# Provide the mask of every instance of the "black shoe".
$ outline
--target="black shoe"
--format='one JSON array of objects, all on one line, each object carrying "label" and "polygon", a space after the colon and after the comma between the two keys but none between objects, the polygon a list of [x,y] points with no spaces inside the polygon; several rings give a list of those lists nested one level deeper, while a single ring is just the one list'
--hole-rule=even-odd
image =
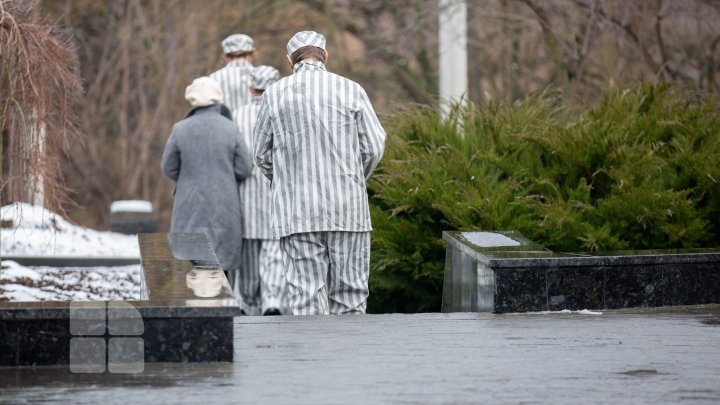
[{"label": "black shoe", "polygon": [[273,316],[282,315],[282,314],[279,309],[275,308],[269,308],[262,314],[265,316]]}]

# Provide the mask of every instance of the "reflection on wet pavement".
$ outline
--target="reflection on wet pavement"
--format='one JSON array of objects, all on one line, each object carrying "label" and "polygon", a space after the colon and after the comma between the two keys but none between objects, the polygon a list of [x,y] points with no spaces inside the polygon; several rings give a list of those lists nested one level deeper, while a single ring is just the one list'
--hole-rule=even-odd
[{"label": "reflection on wet pavement", "polygon": [[713,324],[720,316],[720,306],[706,306],[694,310],[614,312],[592,315],[578,313],[509,314],[501,315],[471,313],[305,317],[235,317],[235,362],[203,364],[146,364],[143,374],[74,375],[61,368],[0,369],[0,403],[75,403],[79,404],[194,403],[344,403],[603,403],[676,403],[704,401],[720,402],[720,329]]}]

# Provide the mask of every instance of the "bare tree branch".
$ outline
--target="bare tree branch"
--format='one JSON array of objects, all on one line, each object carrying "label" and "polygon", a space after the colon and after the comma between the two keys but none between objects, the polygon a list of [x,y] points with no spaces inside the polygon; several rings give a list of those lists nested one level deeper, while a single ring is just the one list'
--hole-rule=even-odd
[{"label": "bare tree branch", "polygon": [[[349,17],[345,14],[338,12],[338,9],[329,6],[327,1],[321,0],[301,0],[301,2],[309,6],[313,9],[329,17],[329,21],[339,28],[347,32],[361,40],[367,44],[369,48],[378,50],[375,54],[392,69],[393,73],[405,90],[410,94],[414,101],[427,104],[436,104],[436,98],[427,90],[427,86],[420,85],[422,78],[416,76],[410,73],[403,57],[399,55],[392,44],[383,42],[376,37],[372,37],[368,29],[361,27],[355,19]],[[378,3],[371,9],[366,9],[365,12],[378,13],[385,7],[389,7],[387,3]]]},{"label": "bare tree branch", "polygon": [[655,33],[661,59],[661,66],[666,73],[673,79],[677,78],[676,72],[669,66],[669,62],[667,52],[663,38],[662,33],[662,26],[661,26],[664,15],[663,10],[663,0],[656,0],[658,10],[655,16]]},{"label": "bare tree branch", "polygon": [[[573,52],[566,47],[563,41],[559,39],[552,29],[552,25],[550,21],[547,13],[544,8],[535,3],[531,0],[519,0],[524,4],[536,15],[541,26],[546,45],[551,54],[556,70],[556,80],[559,80],[559,83],[565,85],[573,74],[571,73],[566,60],[566,55],[571,55]],[[565,49],[565,54],[557,46],[562,45]]]},{"label": "bare tree branch", "polygon": [[3,136],[8,135],[8,150],[2,150],[4,159],[9,159],[9,174],[2,173],[3,181],[0,187],[0,200],[21,201],[28,199],[27,192],[44,194],[44,203],[52,208],[58,208],[61,202],[67,200],[67,190],[64,185],[57,154],[68,148],[71,140],[79,141],[81,136],[75,125],[77,115],[74,104],[81,94],[80,80],[77,74],[75,54],[66,39],[58,37],[52,26],[44,23],[37,12],[37,1],[18,1],[0,0],[0,49],[2,53],[0,60],[0,119],[0,144]]}]

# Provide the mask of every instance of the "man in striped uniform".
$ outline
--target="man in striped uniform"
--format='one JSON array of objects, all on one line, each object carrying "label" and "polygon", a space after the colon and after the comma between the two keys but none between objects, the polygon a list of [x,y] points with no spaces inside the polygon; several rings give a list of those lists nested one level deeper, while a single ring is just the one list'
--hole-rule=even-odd
[{"label": "man in striped uniform", "polygon": [[[271,223],[271,182],[258,170],[254,170],[253,174],[239,185],[243,222],[242,262],[237,285],[238,293],[242,296],[247,314],[280,315],[284,309],[285,276],[282,263],[279,239],[272,238]],[[233,116],[240,129],[240,134],[249,149],[253,150],[253,138],[252,133],[263,91],[280,78],[278,70],[269,66],[258,66],[252,71],[250,92],[254,95],[251,103],[234,110]]]},{"label": "man in striped uniform", "polygon": [[367,303],[371,228],[366,182],[381,158],[386,135],[363,88],[355,82],[328,72],[325,67],[328,55],[325,49],[326,38],[316,32],[302,31],[292,37],[287,46],[289,60],[294,73],[266,89],[261,102],[254,131],[255,162],[272,184],[273,232],[280,240],[287,281],[289,307],[294,315],[365,313]]},{"label": "man in striped uniform", "polygon": [[255,49],[252,38],[243,34],[233,34],[224,39],[221,44],[224,54],[224,59],[226,66],[209,75],[212,78],[219,82],[225,96],[223,102],[231,111],[250,102],[252,97],[249,90],[250,80],[250,74],[254,68],[252,64]]},{"label": "man in striped uniform", "polygon": [[[225,38],[221,44],[226,66],[208,75],[219,83],[224,95],[223,103],[232,111],[250,102],[252,97],[249,89],[250,83],[250,75],[254,67],[252,63],[255,49],[252,38],[244,34],[234,34]],[[228,278],[241,308],[247,313],[253,310],[253,306],[243,301],[243,297],[240,291],[240,270],[228,272]],[[236,241],[239,250],[241,241]]]}]

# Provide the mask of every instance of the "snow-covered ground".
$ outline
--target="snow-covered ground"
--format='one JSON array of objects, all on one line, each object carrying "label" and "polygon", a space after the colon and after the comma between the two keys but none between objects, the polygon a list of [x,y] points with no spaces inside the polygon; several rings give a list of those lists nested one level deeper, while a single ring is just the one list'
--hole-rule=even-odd
[{"label": "snow-covered ground", "polygon": [[0,217],[4,223],[11,220],[12,224],[9,228],[4,227],[0,229],[0,255],[61,256],[121,257],[139,257],[139,247],[137,241],[137,236],[120,234],[111,232],[102,232],[74,225],[65,220],[58,215],[41,207],[23,203],[16,203],[0,208]]},{"label": "snow-covered ground", "polygon": [[76,301],[99,300],[141,300],[141,271],[139,265],[108,267],[28,267],[22,266],[12,261],[2,261],[0,268],[0,301],[6,300],[19,302],[36,301]]},{"label": "snow-covered ground", "polygon": [[[0,208],[0,217],[4,226],[0,229],[0,256],[36,256],[49,257],[56,256],[115,257],[140,257],[137,236],[98,231],[74,225],[52,212],[29,204],[17,203]],[[141,270],[139,265],[128,266],[83,268],[79,267],[27,267],[5,259],[0,266],[0,300],[20,301],[69,300],[117,300],[140,299]]]}]

